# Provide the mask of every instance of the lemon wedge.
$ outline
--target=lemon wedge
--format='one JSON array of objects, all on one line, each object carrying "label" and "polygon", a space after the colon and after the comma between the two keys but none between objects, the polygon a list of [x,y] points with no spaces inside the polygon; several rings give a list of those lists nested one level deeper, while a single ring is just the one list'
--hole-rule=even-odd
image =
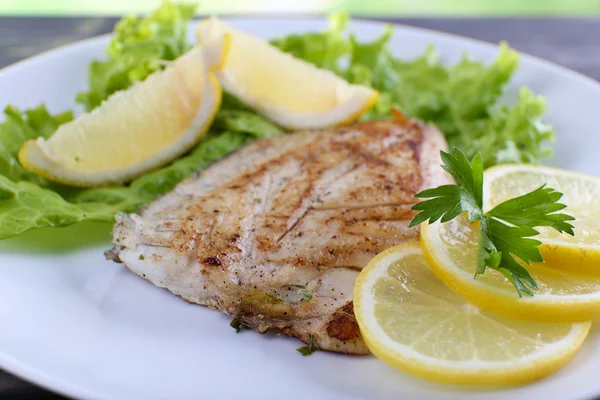
[{"label": "lemon wedge", "polygon": [[534,292],[534,296],[519,297],[514,287],[501,272],[488,268],[485,273],[474,278],[476,267],[480,224],[470,224],[466,216],[462,215],[443,224],[438,222],[430,225],[424,222],[421,226],[421,244],[432,270],[442,282],[477,306],[511,318],[535,321],[558,322],[578,322],[591,320],[600,316],[600,277],[583,276],[569,273],[564,270],[549,267],[540,263],[527,266],[528,270],[537,283],[539,290]]},{"label": "lemon wedge", "polygon": [[537,228],[541,234],[535,238],[543,242],[539,249],[547,265],[557,268],[563,268],[566,272],[600,277],[600,205],[597,201],[600,196],[600,179],[574,172],[551,168],[527,165],[501,165],[486,170],[484,177],[484,208],[489,209],[508,199],[524,194],[545,184],[549,187],[563,193],[561,201],[568,206],[563,212],[575,217],[575,221],[570,221],[575,228],[575,236],[561,234],[552,229],[544,227]]},{"label": "lemon wedge", "polygon": [[375,104],[379,93],[366,86],[350,84],[329,71],[319,69],[307,62],[296,58],[279,50],[265,40],[234,29],[215,17],[203,21],[197,26],[196,35],[199,43],[205,43],[225,33],[230,33],[232,40],[231,50],[225,65],[218,73],[218,77],[225,90],[232,93],[260,113],[281,126],[292,129],[323,128],[352,122]]},{"label": "lemon wedge", "polygon": [[467,385],[509,385],[526,383],[544,377],[565,365],[581,345],[589,332],[591,323],[556,323],[528,322],[508,319],[487,312],[473,305],[445,286],[429,269],[422,251],[417,242],[411,242],[389,249],[374,258],[362,271],[356,281],[354,291],[354,311],[363,337],[370,350],[378,357],[389,364],[412,375],[437,382]]},{"label": "lemon wedge", "polygon": [[196,47],[174,61],[163,70],[155,73],[124,91],[116,93],[90,113],[84,113],[73,121],[62,126],[47,140],[40,138],[26,142],[19,151],[19,161],[25,168],[50,180],[69,185],[81,187],[101,186],[124,182],[167,163],[188,151],[208,130],[221,103],[222,91],[214,73],[224,63],[231,39],[225,35],[221,35],[205,45]]}]

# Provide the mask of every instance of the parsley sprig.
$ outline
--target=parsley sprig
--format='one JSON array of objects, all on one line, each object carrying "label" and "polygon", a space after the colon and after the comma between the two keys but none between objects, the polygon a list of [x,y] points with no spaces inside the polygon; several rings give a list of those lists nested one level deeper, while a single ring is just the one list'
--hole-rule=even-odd
[{"label": "parsley sprig", "polygon": [[538,247],[542,242],[532,238],[540,233],[534,228],[546,226],[573,236],[573,226],[568,221],[575,220],[572,216],[558,212],[567,206],[558,202],[564,194],[544,185],[524,195],[510,199],[484,213],[483,206],[483,161],[478,153],[470,162],[460,150],[455,148],[449,153],[441,152],[443,163],[442,167],[458,182],[454,185],[444,185],[418,193],[416,197],[427,199],[413,206],[413,210],[420,211],[410,223],[411,227],[426,221],[433,223],[440,220],[443,224],[466,212],[470,223],[480,222],[480,228],[476,275],[483,274],[487,268],[498,270],[514,285],[520,297],[524,294],[533,296],[531,289],[538,290],[537,283],[524,266],[534,262],[544,262]]}]

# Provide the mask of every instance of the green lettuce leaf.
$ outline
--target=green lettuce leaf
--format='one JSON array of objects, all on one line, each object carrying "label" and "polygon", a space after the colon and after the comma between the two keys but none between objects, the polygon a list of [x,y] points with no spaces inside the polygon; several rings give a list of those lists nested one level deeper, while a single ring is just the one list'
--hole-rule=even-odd
[{"label": "green lettuce leaf", "polygon": [[274,136],[283,133],[280,129],[261,117],[246,111],[234,110],[220,110],[224,130],[212,131],[188,154],[168,166],[142,176],[128,184],[103,188],[81,189],[56,185],[23,169],[17,161],[18,150],[24,141],[45,134],[50,135],[56,127],[72,118],[70,113],[52,116],[43,105],[23,113],[12,105],[5,110],[5,122],[0,125],[0,217],[0,240],[35,228],[67,226],[84,220],[103,221],[113,221],[117,211],[134,212],[141,205],[155,199],[157,195],[170,191],[180,181],[254,139],[258,137]]},{"label": "green lettuce leaf", "polygon": [[[260,137],[272,137],[282,134],[283,130],[252,111],[232,95],[225,94],[223,103],[209,132],[191,152],[167,166],[139,177],[128,184],[102,188],[82,189],[58,185],[28,171],[19,164],[17,157],[20,147],[26,140],[51,136],[60,125],[74,119],[71,111],[52,116],[43,105],[30,110],[22,111],[13,106],[6,107],[4,121],[0,126],[0,240],[32,229],[44,227],[62,227],[86,220],[113,222],[116,212],[134,212],[141,205],[153,200],[159,195],[169,191],[180,181],[254,139]],[[149,16],[143,18],[127,17],[117,23],[113,37],[107,49],[108,61],[95,61],[90,65],[89,91],[78,96],[78,100],[89,110],[94,108],[116,91],[125,89],[163,66],[163,61],[172,60],[187,51],[191,46],[186,40],[187,26],[196,6],[166,2]]]},{"label": "green lettuce leaf", "polygon": [[0,175],[15,181],[26,180],[44,186],[48,186],[51,184],[45,179],[24,169],[17,160],[17,154],[21,146],[25,141],[39,137],[47,138],[52,135],[58,126],[73,119],[73,115],[70,111],[53,116],[46,110],[45,106],[39,106],[23,113],[16,107],[9,105],[4,110],[5,119],[0,128]]},{"label": "green lettuce leaf", "polygon": [[504,88],[518,67],[518,54],[503,43],[499,48],[499,53],[495,61],[488,65],[470,59],[465,55],[461,61],[451,66],[443,65],[434,47],[429,47],[421,56],[411,60],[404,60],[393,57],[389,44],[392,34],[392,28],[386,28],[378,39],[365,43],[359,41],[353,34],[347,35],[345,17],[339,13],[331,18],[330,27],[326,32],[290,36],[272,41],[281,49],[314,64],[319,67],[329,69],[351,82],[372,87],[380,91],[380,97],[374,107],[360,118],[364,120],[390,118],[390,108],[396,108],[408,116],[436,124],[445,135],[450,145],[459,148],[470,157],[480,151],[486,167],[505,162],[517,162],[536,163],[542,158],[551,154],[547,144],[555,137],[552,128],[540,122],[546,110],[544,100],[525,88],[514,106],[510,107],[499,103]]},{"label": "green lettuce leaf", "polygon": [[[392,30],[387,28],[379,39],[369,43],[361,43],[347,31],[347,15],[335,14],[330,17],[330,28],[324,32],[289,36],[273,40],[273,44],[297,57],[329,70],[352,82],[368,85],[380,91],[378,102],[362,119],[390,118],[390,108],[397,108],[407,115],[437,124],[445,134],[450,144],[462,149],[469,157],[480,150],[486,166],[504,162],[521,162],[534,163],[550,153],[546,144],[553,139],[553,130],[540,121],[545,111],[545,101],[525,88],[513,107],[498,104],[504,87],[517,67],[518,55],[503,44],[495,62],[487,66],[464,57],[457,65],[443,66],[434,47],[427,49],[422,56],[408,61],[395,58],[388,47]],[[73,118],[72,112],[51,115],[43,105],[24,112],[11,105],[4,110],[5,120],[0,126],[0,240],[35,228],[67,226],[84,220],[113,221],[115,213],[134,211],[141,205],[170,190],[183,179],[258,137],[271,137],[283,134],[283,130],[253,111],[245,104],[230,94],[224,93],[223,102],[208,135],[189,153],[167,166],[142,176],[127,185],[90,189],[71,188],[52,183],[22,168],[17,159],[18,150],[26,140],[38,137],[49,137],[57,127]],[[77,100],[88,110],[95,108],[114,92],[128,88],[192,47],[186,40],[187,25],[195,10],[193,5],[171,3],[166,1],[152,14],[142,18],[126,17],[116,25],[114,35],[107,49],[107,60],[92,62],[89,72],[89,90],[78,95]]]},{"label": "green lettuce leaf", "polygon": [[555,133],[552,127],[542,122],[542,118],[546,111],[546,101],[543,97],[535,95],[530,89],[523,87],[518,99],[513,107],[503,106],[498,108],[487,125],[486,133],[482,135],[474,147],[478,146],[486,157],[486,166],[504,163],[522,163],[537,164],[540,158],[549,156],[553,153],[548,144],[554,141]]},{"label": "green lettuce leaf", "polygon": [[196,8],[196,4],[173,3],[165,0],[160,7],[146,17],[128,16],[122,19],[116,24],[112,38],[106,50],[108,58],[106,61],[93,61],[89,67],[89,91],[81,93],[77,96],[77,102],[81,103],[88,110],[93,109],[114,92],[128,88],[135,82],[144,80],[147,76],[156,71],[163,68],[166,62],[173,60],[183,54],[191,48],[191,44],[187,40],[187,32],[188,24],[194,14]]},{"label": "green lettuce leaf", "polygon": [[329,29],[321,33],[310,33],[298,35],[292,35],[272,40],[271,43],[283,51],[291,54],[296,57],[317,65],[320,68],[324,68],[340,74],[342,70],[341,59],[350,53],[350,43],[344,37],[344,32],[347,27],[348,15],[341,13],[333,13],[329,18]]},{"label": "green lettuce leaf", "polygon": [[284,131],[264,118],[249,111],[222,109],[217,113],[211,129],[218,131],[223,131],[244,132],[255,137],[273,137],[281,135]]}]

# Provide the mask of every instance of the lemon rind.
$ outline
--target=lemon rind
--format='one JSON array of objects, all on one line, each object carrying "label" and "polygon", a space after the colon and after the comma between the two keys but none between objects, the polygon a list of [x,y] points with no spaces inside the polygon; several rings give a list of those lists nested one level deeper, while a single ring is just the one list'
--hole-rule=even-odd
[{"label": "lemon rind", "polygon": [[[291,55],[280,51],[265,40],[252,37],[257,40],[257,46],[262,46],[264,50],[277,54],[283,59],[293,60],[298,66],[302,66],[307,73],[325,75],[336,83],[336,93],[340,94],[340,88],[351,95],[345,97],[332,107],[323,111],[291,111],[275,102],[253,94],[240,86],[233,68],[229,70],[226,66],[216,74],[224,89],[238,97],[255,110],[284,128],[291,129],[317,129],[348,124],[353,122],[374,106],[379,96],[377,91],[366,86],[351,84],[329,71],[317,68],[307,61],[295,58]],[[200,22],[196,29],[196,36],[199,42],[213,39],[216,35],[226,32],[236,35],[248,35],[231,27],[214,17],[210,17]],[[293,80],[293,76],[289,78]]]},{"label": "lemon rind", "polygon": [[[363,297],[363,293],[370,293],[374,282],[385,273],[390,262],[399,258],[396,253],[406,254],[407,249],[410,253],[421,252],[418,242],[410,242],[389,249],[374,258],[362,272],[357,279],[354,292],[354,310],[364,340],[370,350],[378,357],[390,365],[410,374],[427,380],[458,385],[471,385],[490,386],[523,384],[542,378],[561,368],[570,360],[586,338],[591,326],[590,322],[574,323],[570,332],[559,341],[545,346],[539,351],[530,354],[517,361],[487,362],[471,360],[467,361],[454,361],[442,360],[421,354],[408,346],[393,341],[376,322],[374,318],[366,309],[373,308],[373,302],[369,295]],[[385,261],[389,257],[391,261]]]},{"label": "lemon rind", "polygon": [[439,222],[431,225],[423,223],[421,227],[421,245],[426,259],[435,275],[447,286],[470,302],[480,307],[507,317],[515,319],[545,322],[564,322],[568,323],[588,321],[600,317],[600,293],[562,295],[536,294],[532,297],[518,297],[516,290],[509,287],[503,289],[491,286],[480,280],[474,278],[472,274],[459,268],[453,267],[454,263],[441,244],[439,236]]},{"label": "lemon rind", "polygon": [[28,141],[19,149],[18,160],[24,168],[51,181],[76,187],[96,187],[127,182],[138,176],[164,166],[176,158],[190,150],[207,132],[214,119],[222,101],[222,89],[216,76],[216,72],[225,62],[231,43],[231,37],[226,34],[221,37],[199,49],[200,53],[205,59],[210,56],[208,52],[219,51],[217,60],[206,67],[205,75],[209,88],[206,92],[201,102],[199,110],[187,129],[179,134],[177,140],[141,162],[113,170],[101,171],[81,171],[63,164],[51,152],[46,145],[47,141],[42,138]]},{"label": "lemon rind", "polygon": [[[545,264],[549,267],[563,271],[579,275],[595,277],[600,277],[600,246],[596,244],[584,243],[574,243],[568,242],[558,239],[549,239],[540,237],[538,238],[542,243],[539,248],[544,258]],[[570,177],[575,179],[586,180],[596,182],[600,187],[600,178],[581,173],[544,166],[538,166],[519,164],[503,164],[487,168],[484,175],[484,193],[491,193],[491,183],[498,178],[514,172],[530,172],[534,173],[541,172],[548,175],[554,175]],[[491,209],[489,198],[484,198],[484,209]]]}]

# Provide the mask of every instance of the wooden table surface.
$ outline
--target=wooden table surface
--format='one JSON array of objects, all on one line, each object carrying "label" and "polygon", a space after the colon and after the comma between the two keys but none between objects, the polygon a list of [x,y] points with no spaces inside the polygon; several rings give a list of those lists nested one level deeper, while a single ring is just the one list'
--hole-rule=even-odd
[{"label": "wooden table surface", "polygon": [[[384,20],[448,32],[496,43],[505,40],[514,48],[520,51],[541,57],[600,80],[600,18],[518,19],[496,18],[492,19],[466,18],[399,18]],[[49,49],[93,36],[110,32],[116,20],[115,18],[62,18],[0,17],[0,68]],[[22,400],[55,399],[64,398],[39,388],[0,370],[0,399]]]}]

